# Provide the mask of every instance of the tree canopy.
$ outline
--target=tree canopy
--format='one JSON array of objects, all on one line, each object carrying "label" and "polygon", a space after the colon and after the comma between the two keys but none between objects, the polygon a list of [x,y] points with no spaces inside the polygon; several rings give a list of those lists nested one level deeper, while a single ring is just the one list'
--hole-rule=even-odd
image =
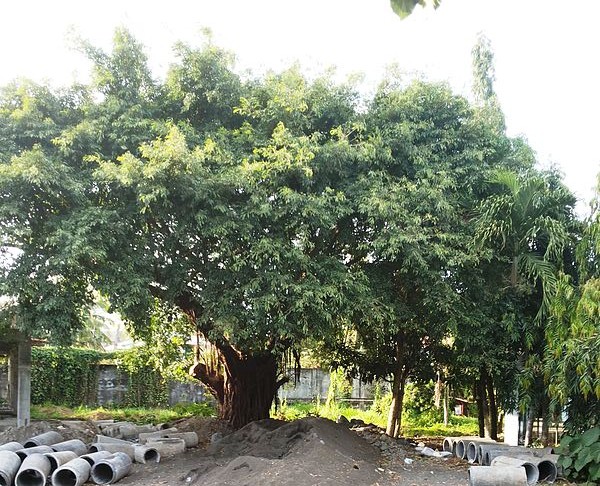
[{"label": "tree canopy", "polygon": [[[309,80],[296,67],[255,80],[235,73],[232,55],[209,43],[201,48],[177,45],[178,59],[162,82],[152,78],[142,46],[125,30],[116,31],[112,53],[82,43],[82,50],[95,65],[92,84],[56,90],[24,81],[5,87],[0,98],[0,227],[2,242],[13,257],[1,280],[2,293],[16,299],[15,320],[24,331],[66,344],[81,327],[96,290],[106,297],[139,337],[157,336],[161,320],[171,322],[167,329],[195,329],[206,344],[191,372],[217,396],[221,416],[237,426],[267,416],[278,388],[288,379],[286,367],[297,358],[306,341],[319,342],[328,352],[332,363],[368,377],[392,377],[394,400],[387,433],[399,434],[404,383],[460,361],[460,353],[481,353],[465,370],[464,376],[477,377],[493,399],[497,382],[516,376],[514,345],[524,337],[519,330],[507,333],[500,346],[487,351],[496,327],[535,329],[533,317],[541,306],[547,316],[559,284],[554,268],[576,275],[564,252],[571,234],[570,195],[563,190],[558,177],[535,172],[527,144],[507,137],[497,106],[480,99],[475,105],[439,83],[385,81],[371,100],[361,99],[352,83],[338,84],[326,75]],[[482,79],[489,75],[490,62],[478,70]]]}]

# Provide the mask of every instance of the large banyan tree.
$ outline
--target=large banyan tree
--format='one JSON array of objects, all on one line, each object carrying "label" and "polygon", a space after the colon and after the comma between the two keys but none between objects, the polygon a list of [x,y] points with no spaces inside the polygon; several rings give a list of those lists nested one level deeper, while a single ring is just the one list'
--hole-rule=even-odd
[{"label": "large banyan tree", "polygon": [[278,388],[286,379],[282,361],[295,354],[303,338],[325,333],[357,304],[361,281],[328,246],[335,237],[336,223],[347,211],[343,192],[327,183],[348,162],[348,142],[340,134],[354,115],[354,92],[325,78],[309,83],[293,69],[258,81],[242,81],[231,69],[230,56],[211,45],[201,50],[178,46],[179,60],[161,85],[152,80],[141,48],[126,31],[118,31],[110,55],[85,44],[83,50],[94,63],[93,85],[57,92],[32,84],[13,84],[4,90],[1,108],[2,164],[0,168],[1,225],[4,246],[10,251],[2,290],[18,299],[18,324],[33,333],[66,343],[80,325],[94,288],[108,297],[113,305],[138,332],[148,325],[156,302],[175,308],[190,319],[211,347],[213,359],[200,359],[192,372],[217,396],[221,417],[238,426],[267,416]]},{"label": "large banyan tree", "polygon": [[331,342],[348,328],[356,330],[358,351],[373,355],[382,374],[395,375],[395,407],[388,433],[399,434],[403,384],[414,368],[411,356],[428,356],[434,341],[443,339],[457,295],[457,269],[470,264],[468,218],[488,169],[512,151],[510,142],[478,119],[468,103],[442,86],[414,83],[408,90],[385,86],[370,105],[361,105],[354,90],[325,76],[309,82],[295,69],[257,79],[243,79],[233,71],[231,56],[210,44],[201,49],[177,46],[178,60],[161,83],[152,79],[142,49],[126,31],[117,31],[111,54],[84,43],[81,48],[94,65],[92,84],[57,91],[30,83],[15,83],[5,88],[0,101],[0,233],[7,253],[1,291],[18,301],[17,325],[32,333],[66,343],[80,326],[95,289],[103,293],[139,335],[151,324],[157,304],[185,316],[211,349],[199,355],[192,372],[217,398],[220,416],[236,426],[267,417],[279,386],[286,381],[286,367],[306,339]]}]

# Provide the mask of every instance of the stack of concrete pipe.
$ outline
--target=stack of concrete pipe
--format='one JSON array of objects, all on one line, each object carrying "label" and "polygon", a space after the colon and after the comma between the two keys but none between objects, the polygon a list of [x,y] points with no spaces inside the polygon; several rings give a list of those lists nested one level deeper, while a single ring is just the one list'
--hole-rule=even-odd
[{"label": "stack of concrete pipe", "polygon": [[539,482],[552,483],[557,479],[558,473],[556,464],[559,456],[553,453],[552,448],[540,449],[534,449],[523,447],[511,446],[488,439],[470,436],[465,437],[449,437],[444,439],[443,449],[472,464],[480,464],[469,469],[469,486],[489,486],[499,484],[507,486],[531,486]]},{"label": "stack of concrete pipe", "polygon": [[0,486],[42,486],[49,484],[56,486],[80,486],[90,480],[98,484],[112,484],[129,474],[133,459],[143,462],[157,462],[161,459],[158,451],[150,446],[144,446],[127,443],[132,450],[132,457],[117,450],[88,453],[88,447],[80,439],[65,440],[60,433],[51,431],[30,438],[22,444],[18,442],[10,442],[0,445]]}]

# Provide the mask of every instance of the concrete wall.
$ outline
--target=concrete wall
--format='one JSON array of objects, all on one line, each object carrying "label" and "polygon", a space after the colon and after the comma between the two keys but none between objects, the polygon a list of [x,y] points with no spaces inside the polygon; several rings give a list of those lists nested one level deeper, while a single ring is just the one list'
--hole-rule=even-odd
[{"label": "concrete wall", "polygon": [[[297,401],[305,400],[310,401],[319,398],[324,400],[327,396],[330,380],[329,372],[315,368],[301,370],[300,374],[300,378],[297,383],[292,380],[278,391],[280,400]],[[362,382],[358,379],[354,379],[350,399],[358,401],[367,401],[373,399],[374,389],[374,385]],[[293,375],[291,369],[289,374]]]},{"label": "concrete wall", "polygon": [[[300,380],[295,384],[292,380],[278,391],[280,400],[295,401],[311,401],[319,398],[325,401],[330,381],[329,372],[319,369],[303,369],[300,374]],[[115,365],[100,365],[98,374],[97,403],[88,405],[110,406],[122,403],[128,388],[128,379],[126,374],[119,372]],[[206,391],[203,386],[190,383],[174,383],[170,384],[169,395],[169,404],[172,405],[183,402],[199,403],[212,398]],[[368,401],[373,399],[374,386],[354,378],[353,387],[350,399],[357,401]],[[0,362],[0,405],[8,396],[8,372],[7,367],[3,367]],[[294,375],[291,369],[289,375]]]},{"label": "concrete wall", "polygon": [[[128,378],[126,373],[119,372],[116,366],[112,365],[100,365],[98,380],[97,405],[118,405],[124,400],[128,387]],[[183,402],[199,403],[206,400],[205,391],[203,386],[190,383],[172,382],[169,387],[169,405],[174,405]]]}]

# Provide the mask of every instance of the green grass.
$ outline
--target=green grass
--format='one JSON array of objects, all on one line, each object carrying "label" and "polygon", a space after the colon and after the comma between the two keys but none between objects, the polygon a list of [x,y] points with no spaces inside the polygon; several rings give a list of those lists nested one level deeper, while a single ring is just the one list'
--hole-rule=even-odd
[{"label": "green grass", "polygon": [[[336,402],[327,406],[318,402],[307,403],[283,403],[278,410],[272,410],[272,417],[287,420],[293,420],[309,416],[316,416],[336,420],[341,414],[350,420],[356,418],[380,427],[385,428],[387,419],[387,412],[376,409],[377,407],[365,410],[355,408]],[[410,414],[403,414],[403,420],[402,435],[406,437],[440,437],[466,435],[478,435],[477,419],[471,417],[451,416],[447,427],[437,421],[429,414],[423,414],[419,416],[414,416]]]},{"label": "green grass", "polygon": [[[205,404],[178,404],[170,408],[107,408],[103,407],[93,408],[81,406],[74,408],[50,404],[32,405],[31,414],[33,419],[80,420],[93,420],[112,419],[132,422],[137,424],[152,423],[166,423],[185,418],[204,416],[215,416],[214,408]],[[351,407],[339,402],[327,404],[316,402],[283,403],[278,410],[273,409],[271,413],[272,417],[290,421],[309,416],[317,416],[335,420],[342,414],[349,420],[355,418],[382,427],[386,427],[387,411],[380,406],[375,406],[365,410]],[[436,420],[435,415],[428,413],[417,415],[413,414],[404,414],[402,435],[406,437],[439,437],[463,435],[477,435],[478,427],[476,418],[455,416],[451,415],[448,426]]]},{"label": "green grass", "polygon": [[203,416],[215,416],[214,408],[205,404],[177,404],[170,408],[109,408],[101,407],[93,408],[82,406],[74,408],[51,404],[43,405],[32,405],[31,410],[31,418],[41,420],[47,419],[66,420],[93,420],[114,419],[118,421],[128,421],[139,424],[152,423],[156,424],[170,422],[184,418]]}]

